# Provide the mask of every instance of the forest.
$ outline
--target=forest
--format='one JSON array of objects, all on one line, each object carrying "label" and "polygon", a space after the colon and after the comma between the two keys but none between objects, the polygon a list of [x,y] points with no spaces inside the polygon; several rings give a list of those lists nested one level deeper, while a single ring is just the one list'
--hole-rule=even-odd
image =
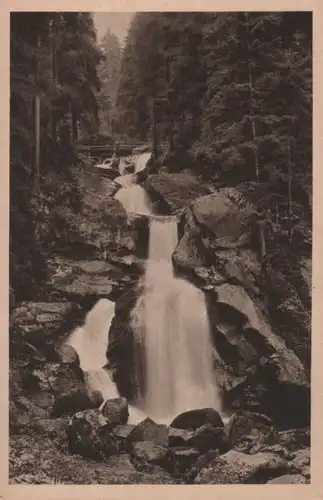
[{"label": "forest", "polygon": [[[78,140],[104,133],[118,139],[151,142],[153,107],[155,112],[157,142],[168,142],[167,152],[156,161],[167,164],[175,171],[189,166],[213,185],[241,186],[270,223],[279,225],[289,239],[300,230],[304,241],[311,237],[303,227],[311,223],[312,143],[312,36],[311,13],[153,13],[134,14],[123,48],[114,34],[109,32],[98,42],[91,13],[14,13],[11,18],[11,228],[10,238],[11,290],[18,294],[32,293],[34,275],[44,280],[46,247],[59,244],[57,231],[53,233],[52,206],[60,204],[64,197],[67,204],[76,206],[77,194],[69,179],[69,168],[78,161],[74,146]],[[40,108],[39,138],[40,150],[35,152],[35,109]],[[60,187],[59,197],[55,185]]]}]

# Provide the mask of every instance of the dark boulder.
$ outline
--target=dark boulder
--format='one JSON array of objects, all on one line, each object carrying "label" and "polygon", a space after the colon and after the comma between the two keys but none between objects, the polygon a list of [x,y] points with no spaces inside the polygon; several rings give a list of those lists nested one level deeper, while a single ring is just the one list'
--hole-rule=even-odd
[{"label": "dark boulder", "polygon": [[231,447],[237,448],[241,451],[246,451],[255,444],[269,443],[270,444],[274,442],[274,428],[271,420],[266,416],[261,414],[245,411],[239,411],[232,415],[225,427],[225,436],[228,443]]},{"label": "dark boulder", "polygon": [[195,448],[191,447],[174,447],[170,449],[170,462],[173,473],[178,474],[184,474],[187,470],[191,469],[198,459],[200,455],[200,451]]},{"label": "dark boulder", "polygon": [[126,425],[129,417],[128,406],[127,400],[124,398],[115,398],[113,399],[109,399],[105,401],[100,410],[102,414],[109,424],[113,427],[120,425]]},{"label": "dark boulder", "polygon": [[179,415],[171,422],[170,427],[180,429],[184,429],[195,430],[202,426],[206,424],[210,424],[215,427],[224,427],[224,425],[221,417],[217,411],[211,408],[200,409],[192,410],[185,412]]},{"label": "dark boulder", "polygon": [[150,441],[156,444],[161,446],[168,447],[169,439],[166,425],[156,424],[153,420],[148,417],[137,425],[130,433],[128,437],[129,442]]},{"label": "dark boulder", "polygon": [[215,427],[211,424],[205,424],[197,429],[194,434],[193,438],[188,442],[196,448],[201,452],[205,452],[211,449],[214,450],[218,450],[222,453],[228,450],[228,446],[223,427]]},{"label": "dark boulder", "polygon": [[194,437],[195,434],[194,431],[183,429],[178,429],[170,427],[168,429],[169,442],[169,446],[175,446],[179,447],[184,446],[188,446],[191,441]]},{"label": "dark boulder", "polygon": [[103,459],[107,456],[112,455],[118,452],[117,441],[115,437],[111,433],[111,425],[98,410],[93,409],[76,413],[71,419],[69,425],[67,433],[68,435],[69,449],[71,453],[94,459]]},{"label": "dark boulder", "polygon": [[159,466],[163,468],[167,468],[168,462],[168,448],[164,446],[159,445],[152,441],[142,441],[133,443],[131,451],[132,461],[135,465],[138,470],[145,469],[147,465],[155,465]]}]

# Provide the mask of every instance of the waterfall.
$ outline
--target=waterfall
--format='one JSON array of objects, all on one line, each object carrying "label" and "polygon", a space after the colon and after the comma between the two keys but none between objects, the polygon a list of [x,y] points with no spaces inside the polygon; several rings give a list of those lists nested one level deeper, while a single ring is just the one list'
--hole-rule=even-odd
[{"label": "waterfall", "polygon": [[128,213],[133,213],[147,215],[151,214],[151,204],[148,196],[145,190],[139,185],[135,183],[137,173],[145,168],[147,162],[151,155],[151,153],[144,153],[134,156],[133,160],[134,164],[134,173],[124,174],[125,168],[123,158],[120,164],[120,176],[114,180],[123,187],[117,191],[115,197],[123,206]]},{"label": "waterfall", "polygon": [[171,255],[177,243],[177,223],[175,218],[151,217],[150,232],[149,255],[146,267],[144,293],[133,312],[133,326],[135,333],[139,336],[138,342],[143,344],[145,367],[145,386],[139,404],[144,411],[157,421],[168,421],[177,414],[187,410],[206,407],[212,407],[220,410],[220,401],[214,380],[211,338],[204,293],[185,280],[174,276]]},{"label": "waterfall", "polygon": [[[80,362],[80,366],[84,372],[85,376],[85,381],[87,389],[90,395],[94,391],[100,391],[104,400],[121,397],[107,369],[104,368],[107,362],[106,355],[109,331],[115,311],[115,306],[113,302],[107,299],[100,299],[87,315],[83,326],[75,329],[67,338],[66,343],[70,345],[75,349],[79,356]],[[129,406],[129,416],[128,423],[135,424],[143,420],[147,415],[134,406]]]},{"label": "waterfall", "polygon": [[[151,204],[147,194],[141,186],[134,184],[135,174],[128,174],[120,177],[120,183],[124,186],[117,192],[116,196],[128,212],[143,213],[150,217],[149,252],[144,277],[144,290],[131,314],[131,323],[135,336],[136,344],[139,348],[137,354],[137,372],[143,367],[143,377],[137,376],[141,384],[141,394],[135,407],[129,406],[129,423],[136,423],[142,420],[148,415],[156,421],[168,423],[179,413],[192,409],[211,407],[221,411],[220,400],[214,378],[213,366],[212,343],[204,293],[190,283],[173,275],[172,255],[178,240],[176,217],[152,216]],[[89,391],[99,390],[105,399],[118,397],[119,393],[107,370],[105,369],[109,330],[115,309],[114,303],[102,298],[87,315],[84,326],[73,331],[67,341],[79,353],[81,368],[87,373],[87,384]],[[150,154],[143,154],[136,168],[141,169],[143,162],[148,160]]]},{"label": "waterfall", "polygon": [[135,184],[132,184],[128,187],[123,187],[116,193],[115,197],[123,206],[125,210],[129,213],[133,213],[147,215],[151,213],[149,200],[145,190],[139,185]]}]

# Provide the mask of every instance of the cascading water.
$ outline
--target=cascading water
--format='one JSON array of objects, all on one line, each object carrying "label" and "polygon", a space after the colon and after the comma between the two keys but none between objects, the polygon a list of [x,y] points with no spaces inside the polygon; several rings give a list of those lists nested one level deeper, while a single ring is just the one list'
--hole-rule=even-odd
[{"label": "cascading water", "polygon": [[[221,410],[220,400],[214,380],[212,361],[212,345],[204,294],[190,283],[174,275],[172,263],[172,254],[178,241],[176,217],[160,217],[152,215],[150,201],[144,189],[135,183],[135,174],[126,174],[115,180],[123,186],[115,196],[128,212],[141,213],[150,216],[150,228],[149,251],[144,278],[144,290],[132,312],[132,326],[140,346],[141,359],[137,361],[139,368],[144,360],[144,384],[137,407],[129,407],[129,423],[137,423],[148,415],[156,421],[168,423],[179,413],[192,409],[210,407]],[[98,302],[87,316],[84,326],[75,330],[66,342],[73,346],[79,354],[81,367],[87,374],[87,385],[90,392],[96,390],[100,391],[105,399],[118,397],[119,393],[107,370],[105,369],[109,330],[114,313],[114,303],[105,299]],[[136,173],[144,167],[151,154],[145,153],[138,156],[135,164]]]},{"label": "cascading water", "polygon": [[[120,397],[118,390],[109,373],[104,367],[107,363],[106,354],[108,343],[108,336],[115,309],[114,303],[106,299],[101,299],[92,309],[87,315],[83,326],[74,330],[65,342],[73,347],[79,355],[80,365],[85,374],[85,381],[88,392],[99,391],[102,395],[104,400]],[[147,416],[138,409],[129,405],[129,423],[137,423]]]},{"label": "cascading water", "polygon": [[120,177],[116,178],[115,181],[123,187],[116,193],[115,197],[123,206],[127,212],[139,214],[148,215],[151,213],[150,201],[144,189],[139,185],[135,183],[135,178],[137,173],[145,168],[147,162],[151,155],[151,153],[141,153],[143,154],[136,155],[133,160],[134,164],[134,173],[124,174],[125,169],[124,164],[121,160],[120,165]]},{"label": "cascading water", "polygon": [[74,348],[78,354],[80,359],[80,366],[85,373],[86,383],[90,392],[97,390],[102,393],[103,398],[111,398],[118,397],[118,392],[114,384],[109,375],[108,371],[103,368],[106,363],[106,350],[108,342],[108,335],[115,309],[114,303],[106,299],[101,299],[87,315],[83,327],[78,328],[71,333],[66,342]]},{"label": "cascading water", "polygon": [[214,381],[212,361],[212,347],[204,293],[185,280],[174,276],[171,255],[177,243],[177,223],[175,218],[156,217],[151,219],[150,230],[149,256],[146,267],[144,293],[133,312],[133,328],[139,337],[138,341],[143,344],[145,364],[145,387],[139,404],[144,411],[157,421],[169,421],[177,414],[187,410],[206,407],[212,407],[220,410],[220,401]]}]

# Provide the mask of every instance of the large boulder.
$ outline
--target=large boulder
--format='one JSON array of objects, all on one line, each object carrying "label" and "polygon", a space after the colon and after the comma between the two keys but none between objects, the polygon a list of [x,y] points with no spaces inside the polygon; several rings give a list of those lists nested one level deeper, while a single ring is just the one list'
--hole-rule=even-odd
[{"label": "large boulder", "polygon": [[170,450],[170,462],[173,473],[178,474],[183,474],[192,468],[197,461],[200,455],[200,451],[195,448],[191,447],[175,447]]},{"label": "large boulder", "polygon": [[197,197],[207,194],[209,191],[207,186],[202,184],[198,179],[188,172],[184,172],[180,173],[160,173],[157,175],[154,174],[149,176],[144,185],[151,196],[153,200],[159,201],[161,205],[169,211],[173,212],[188,205]]},{"label": "large boulder", "polygon": [[246,411],[239,411],[232,415],[225,427],[225,433],[226,439],[229,445],[241,451],[246,451],[255,444],[270,443],[274,442],[274,428],[271,420],[267,416]]},{"label": "large boulder", "polygon": [[259,453],[251,455],[239,452],[235,450],[230,451],[212,460],[203,468],[199,472],[194,480],[194,484],[255,484],[259,483],[262,484],[266,482],[271,478],[279,476],[284,473],[288,472],[292,469],[285,460],[273,454],[267,453]]},{"label": "large boulder", "polygon": [[109,424],[113,427],[127,424],[128,419],[129,415],[127,399],[123,398],[115,398],[113,399],[109,399],[105,401],[100,410],[102,414]]},{"label": "large boulder", "polygon": [[35,367],[28,367],[23,378],[23,385],[28,394],[30,399],[43,408],[45,408],[50,414],[58,416],[66,414],[71,414],[77,411],[91,408],[95,405],[89,396],[84,383],[83,372],[77,367],[72,367],[68,364],[50,362],[52,363],[42,363]]},{"label": "large boulder", "polygon": [[69,449],[71,453],[94,459],[103,459],[107,456],[112,455],[118,452],[117,440],[116,439],[111,432],[111,426],[107,419],[97,410],[93,409],[76,413],[70,420],[67,433],[68,435]]},{"label": "large boulder", "polygon": [[135,463],[137,469],[142,469],[144,470],[147,465],[157,465],[163,467],[167,467],[168,463],[168,448],[164,446],[159,445],[152,441],[142,441],[138,442],[133,442],[132,447],[131,454],[133,463]]},{"label": "large boulder", "polygon": [[223,427],[215,427],[211,424],[208,423],[198,428],[195,432],[193,438],[188,442],[196,448],[201,452],[207,451],[211,449],[214,450],[218,450],[222,453],[228,450],[228,443],[224,431]]},{"label": "large boulder", "polygon": [[175,446],[179,447],[184,446],[189,446],[189,444],[194,437],[195,436],[195,432],[191,430],[172,428],[174,427],[169,427],[168,430],[169,442],[169,446]]},{"label": "large boulder", "polygon": [[64,335],[78,317],[80,313],[79,305],[69,302],[23,302],[11,312],[10,319],[10,341],[15,345],[11,352],[21,351],[21,344],[24,343],[35,347],[38,349],[49,343],[54,344]]},{"label": "large boulder", "polygon": [[206,424],[210,424],[215,427],[223,427],[224,425],[221,417],[217,411],[211,408],[200,409],[192,410],[185,412],[179,415],[171,422],[170,427],[180,429],[184,429],[195,430],[202,426]]},{"label": "large boulder", "polygon": [[148,417],[137,425],[130,433],[128,437],[129,442],[145,442],[150,441],[157,445],[168,447],[169,443],[169,439],[167,430],[167,426],[162,424],[156,424],[153,420]]}]

